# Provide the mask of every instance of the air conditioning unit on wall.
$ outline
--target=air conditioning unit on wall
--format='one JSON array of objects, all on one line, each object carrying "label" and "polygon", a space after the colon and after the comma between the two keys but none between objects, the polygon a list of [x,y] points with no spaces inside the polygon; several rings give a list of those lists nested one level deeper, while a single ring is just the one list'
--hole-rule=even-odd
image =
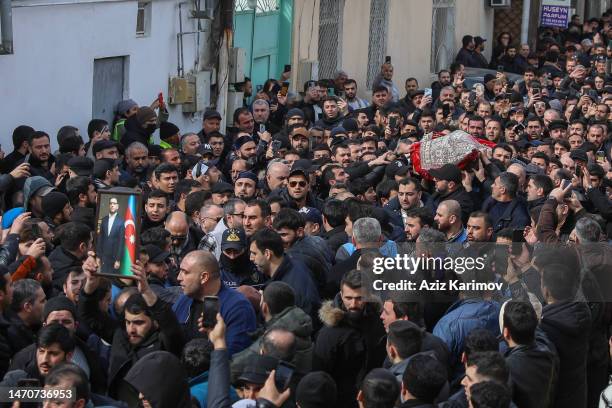
[{"label": "air conditioning unit on wall", "polygon": [[495,8],[507,8],[511,7],[511,0],[489,0],[489,3],[490,7]]}]

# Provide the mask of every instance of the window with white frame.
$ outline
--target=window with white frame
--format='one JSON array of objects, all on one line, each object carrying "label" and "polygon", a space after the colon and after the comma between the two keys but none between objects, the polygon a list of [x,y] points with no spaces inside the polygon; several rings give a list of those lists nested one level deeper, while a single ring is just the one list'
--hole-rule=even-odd
[{"label": "window with white frame", "polygon": [[147,36],[150,34],[151,20],[151,15],[152,5],[151,1],[139,1],[138,4],[137,14],[136,29],[136,36]]},{"label": "window with white frame", "polygon": [[433,0],[432,23],[431,53],[430,68],[430,72],[436,73],[442,69],[447,69],[454,59],[455,49],[455,0]]}]

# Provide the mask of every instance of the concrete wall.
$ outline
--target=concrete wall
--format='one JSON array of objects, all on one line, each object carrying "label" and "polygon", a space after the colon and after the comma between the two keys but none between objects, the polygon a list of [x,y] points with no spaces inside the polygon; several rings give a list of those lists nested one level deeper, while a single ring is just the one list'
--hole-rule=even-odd
[{"label": "concrete wall", "polygon": [[[161,90],[167,96],[168,76],[176,75],[177,65],[176,34],[178,30],[178,0],[154,0],[152,4],[151,32],[147,37],[136,37],[137,1],[104,1],[75,3],[60,5],[50,0],[51,5],[44,5],[38,0],[13,0],[14,55],[0,56],[0,92],[3,101],[0,116],[0,141],[7,152],[12,150],[11,133],[16,126],[26,124],[51,134],[53,148],[57,147],[55,136],[60,127],[67,124],[77,126],[86,140],[87,125],[92,116],[93,73],[94,59],[118,56],[129,56],[128,96],[142,105],[149,105]],[[183,132],[201,129],[201,119],[192,115],[183,115],[179,106],[170,108],[170,121],[178,125]],[[197,51],[193,36],[185,36],[184,47],[185,72],[192,70]],[[195,20],[188,20],[183,7],[183,31],[195,31]]]},{"label": "concrete wall", "polygon": [[[430,65],[432,22],[432,0],[389,0],[388,21],[387,55],[391,55],[395,71],[394,80],[402,95],[404,91],[404,80],[409,77],[416,77],[422,87],[428,87],[432,80]],[[365,88],[367,73],[369,30],[370,0],[346,0],[343,14],[342,47],[342,68],[358,82],[360,96],[367,96],[371,93]],[[317,59],[318,41],[318,24],[319,0],[295,0],[294,17],[293,64],[297,64],[300,59]],[[494,13],[492,9],[485,6],[483,0],[456,0],[455,28],[456,50],[460,48],[462,36],[466,34],[479,35],[488,40],[486,54],[488,58],[491,51]],[[315,25],[311,35],[312,21]]]},{"label": "concrete wall", "polygon": [[299,62],[303,60],[317,60],[318,56],[319,23],[319,0],[295,0],[293,10],[292,50],[291,55],[292,72],[291,85],[293,91],[297,90],[302,91],[303,84],[297,84],[297,74]]}]

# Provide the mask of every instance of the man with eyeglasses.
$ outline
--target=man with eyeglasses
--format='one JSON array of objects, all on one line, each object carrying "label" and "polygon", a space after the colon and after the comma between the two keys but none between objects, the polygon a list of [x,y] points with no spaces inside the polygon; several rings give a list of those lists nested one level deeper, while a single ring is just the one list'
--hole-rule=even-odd
[{"label": "man with eyeglasses", "polygon": [[213,234],[213,232],[217,226],[217,225],[223,218],[224,213],[222,207],[214,204],[209,204],[202,207],[200,211],[200,226],[204,234],[198,245],[198,250],[207,250],[214,254],[217,252],[218,243]]},{"label": "man with eyeglasses", "polygon": [[188,219],[185,213],[180,211],[175,211],[170,214],[166,220],[165,225],[165,229],[170,233],[171,245],[171,253],[178,266],[182,259],[190,252],[196,249],[196,241],[190,233]]},{"label": "man with eyeglasses", "polygon": [[310,207],[314,207],[321,210],[323,206],[322,200],[314,196],[310,190],[310,170],[311,164],[310,160],[300,159],[294,163],[289,174],[287,186],[280,189],[273,195],[282,197],[287,203],[294,203],[297,208]]},{"label": "man with eyeglasses", "polygon": [[[242,228],[246,203],[242,200],[237,198],[230,198],[223,206],[223,210],[224,216],[216,225],[211,233],[216,242],[221,242],[224,231],[229,228]],[[221,252],[220,246],[217,245],[214,253],[217,260],[220,258]]]}]

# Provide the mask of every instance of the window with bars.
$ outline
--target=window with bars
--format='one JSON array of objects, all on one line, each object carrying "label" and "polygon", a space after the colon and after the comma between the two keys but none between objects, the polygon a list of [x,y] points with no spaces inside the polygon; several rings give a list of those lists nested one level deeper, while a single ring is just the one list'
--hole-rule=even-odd
[{"label": "window with bars", "polygon": [[325,79],[333,77],[341,62],[342,25],[344,4],[344,0],[320,0],[319,31],[318,49],[319,69],[319,78]]},{"label": "window with bars", "polygon": [[235,6],[234,8],[236,12],[252,11],[256,7],[256,13],[264,13],[276,11],[280,9],[280,0],[235,0]]},{"label": "window with bars", "polygon": [[371,88],[383,62],[386,54],[388,19],[388,0],[371,0],[370,19],[370,30],[369,35],[368,58],[367,87]]},{"label": "window with bars", "polygon": [[455,0],[433,0],[432,23],[431,56],[430,65],[430,72],[436,73],[443,69],[447,69],[454,59],[455,49]]}]

